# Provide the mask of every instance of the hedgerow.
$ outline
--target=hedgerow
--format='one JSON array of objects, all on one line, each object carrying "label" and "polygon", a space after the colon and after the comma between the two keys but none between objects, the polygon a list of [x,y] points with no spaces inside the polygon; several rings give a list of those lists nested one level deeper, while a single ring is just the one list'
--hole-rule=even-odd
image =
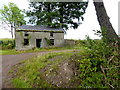
[{"label": "hedgerow", "polygon": [[105,40],[107,39],[103,38],[102,39],[97,41],[95,40],[93,40],[88,37],[87,36],[87,41],[85,45],[86,48],[87,46],[87,48],[83,54],[81,52],[82,56],[82,59],[77,60],[78,66],[78,74],[77,79],[79,82],[80,83],[78,87],[83,88],[119,88],[119,73],[118,73],[120,65],[119,67],[119,55],[117,49],[117,47],[113,47],[107,44]]}]

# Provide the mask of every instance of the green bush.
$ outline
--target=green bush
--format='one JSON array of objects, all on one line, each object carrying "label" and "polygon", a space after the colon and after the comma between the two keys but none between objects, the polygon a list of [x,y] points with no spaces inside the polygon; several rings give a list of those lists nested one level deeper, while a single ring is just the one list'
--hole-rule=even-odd
[{"label": "green bush", "polygon": [[13,39],[0,39],[0,49],[4,49],[2,50],[9,49],[13,49],[15,46],[15,40]]},{"label": "green bush", "polygon": [[119,60],[118,59],[118,54],[116,50],[116,48],[111,47],[106,44],[103,40],[91,40],[88,36],[87,39],[85,46],[88,48],[84,53],[83,58],[77,61],[79,64],[79,66],[78,73],[79,71],[78,78],[81,84],[80,83],[79,87],[84,88],[110,88],[108,87],[113,88],[118,88],[119,86],[119,82],[118,69],[119,65],[118,67]]}]

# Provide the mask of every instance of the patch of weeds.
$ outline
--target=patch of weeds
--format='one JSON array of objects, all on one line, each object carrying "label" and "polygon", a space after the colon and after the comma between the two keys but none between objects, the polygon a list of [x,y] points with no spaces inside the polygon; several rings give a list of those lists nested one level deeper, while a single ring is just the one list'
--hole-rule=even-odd
[{"label": "patch of weeds", "polygon": [[54,71],[59,70],[59,65],[58,64],[60,63],[53,65],[50,67],[51,71]]},{"label": "patch of weeds", "polygon": [[12,68],[9,72],[9,73],[13,73],[14,71]]},{"label": "patch of weeds", "polygon": [[15,88],[31,88],[31,86],[27,83],[22,80],[21,80],[17,78],[13,80],[12,81],[13,85],[14,83]]},{"label": "patch of weeds", "polygon": [[[53,65],[55,64],[51,65],[50,64],[50,68],[49,66],[48,68],[44,73],[45,76],[48,76],[49,74],[49,77],[52,76],[58,75],[57,74],[56,70],[57,72],[59,69],[59,68],[58,64]],[[54,72],[54,73],[53,74],[53,72]]]}]

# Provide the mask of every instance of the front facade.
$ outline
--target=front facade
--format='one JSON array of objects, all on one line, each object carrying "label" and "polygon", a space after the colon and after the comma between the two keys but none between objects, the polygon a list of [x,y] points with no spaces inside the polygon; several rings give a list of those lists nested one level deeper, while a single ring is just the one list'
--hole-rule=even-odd
[{"label": "front facade", "polygon": [[17,30],[16,28],[16,39],[15,37],[16,45],[16,50],[25,50],[35,48],[35,47],[40,48],[52,46],[58,47],[63,45],[64,43],[64,32],[63,30],[59,28],[60,29],[50,28],[46,27],[48,26],[34,26],[22,25],[24,26],[20,26]]}]

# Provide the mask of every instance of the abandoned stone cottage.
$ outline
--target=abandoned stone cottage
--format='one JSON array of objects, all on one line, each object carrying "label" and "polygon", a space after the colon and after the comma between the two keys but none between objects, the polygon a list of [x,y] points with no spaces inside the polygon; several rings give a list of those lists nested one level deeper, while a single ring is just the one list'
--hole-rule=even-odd
[{"label": "abandoned stone cottage", "polygon": [[19,27],[16,29],[15,36],[17,37],[15,38],[16,46],[16,50],[24,50],[31,49],[35,47],[38,47],[39,48],[53,46],[58,47],[63,45],[64,43],[64,30],[61,28],[53,28],[45,26],[33,26],[27,25],[23,25]]}]

